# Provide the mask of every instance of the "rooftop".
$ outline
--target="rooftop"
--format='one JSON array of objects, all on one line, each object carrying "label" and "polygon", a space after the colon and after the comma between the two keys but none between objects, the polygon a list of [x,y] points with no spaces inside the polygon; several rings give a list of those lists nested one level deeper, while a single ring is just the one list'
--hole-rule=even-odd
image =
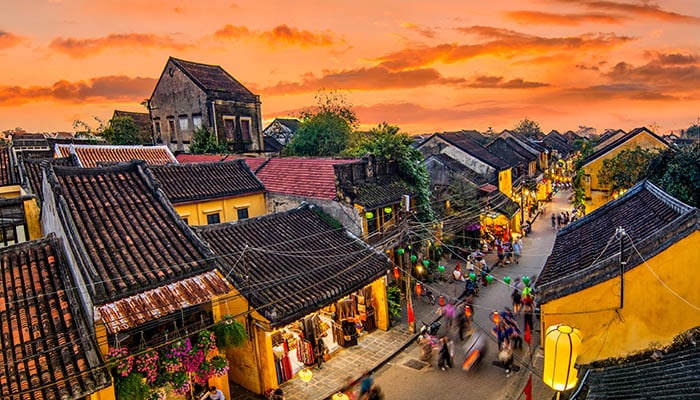
[{"label": "rooftop", "polygon": [[255,172],[257,176],[263,183],[268,192],[299,196],[309,198],[315,198],[327,200],[335,200],[337,195],[336,176],[333,165],[356,162],[356,160],[329,159],[313,158],[279,157],[281,158],[272,158]]},{"label": "rooftop", "polygon": [[64,157],[68,157],[72,154],[76,154],[78,166],[89,168],[97,167],[99,163],[108,163],[129,162],[133,160],[143,160],[152,165],[161,165],[171,163],[177,163],[177,161],[167,146],[142,146],[120,145],[96,145],[74,144],[57,144],[55,146],[55,153],[57,158]]}]

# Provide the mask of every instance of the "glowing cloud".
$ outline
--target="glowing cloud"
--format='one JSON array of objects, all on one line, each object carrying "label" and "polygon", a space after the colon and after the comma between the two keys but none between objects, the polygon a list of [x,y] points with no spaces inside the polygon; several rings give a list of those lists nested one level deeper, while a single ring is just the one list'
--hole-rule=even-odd
[{"label": "glowing cloud", "polygon": [[645,17],[669,22],[692,23],[696,23],[700,22],[700,18],[696,17],[663,10],[657,5],[644,1],[636,2],[636,4],[616,2],[612,1],[580,0],[556,0],[560,2],[582,5],[591,9],[607,11],[612,11],[629,14],[636,17]]},{"label": "glowing cloud", "polygon": [[626,18],[609,14],[597,13],[573,14],[558,14],[545,12],[531,11],[514,11],[504,13],[508,18],[518,23],[523,24],[543,25],[547,24],[552,25],[562,25],[575,26],[590,23],[596,23],[617,24],[623,22]]},{"label": "glowing cloud", "polygon": [[473,88],[487,88],[510,89],[524,89],[544,87],[549,86],[549,84],[540,82],[529,82],[519,78],[506,81],[500,76],[478,76],[466,86]]},{"label": "glowing cloud", "polygon": [[336,39],[332,33],[326,32],[315,33],[307,30],[302,30],[284,25],[279,25],[268,31],[254,31],[242,26],[236,26],[228,24],[213,33],[215,38],[222,39],[247,39],[249,38],[261,40],[267,43],[271,46],[327,47],[344,41]]},{"label": "glowing cloud", "polygon": [[14,47],[24,40],[21,37],[12,33],[0,30],[0,49],[6,49]]},{"label": "glowing cloud", "polygon": [[29,87],[9,86],[0,86],[0,105],[14,105],[37,101],[53,101],[69,103],[80,103],[106,101],[140,101],[149,96],[156,82],[154,78],[146,78],[140,77],[132,78],[124,76],[105,76],[91,79],[87,81],[71,82],[60,80],[49,86],[33,86]]},{"label": "glowing cloud", "polygon": [[401,27],[416,33],[429,39],[433,39],[437,37],[437,33],[434,29],[420,26],[413,23],[407,22],[401,23]]},{"label": "glowing cloud", "polygon": [[124,48],[143,48],[148,47],[181,50],[192,46],[176,42],[167,36],[148,34],[131,33],[127,34],[112,34],[105,37],[84,39],[74,38],[57,38],[52,41],[49,46],[52,49],[66,54],[72,57],[77,58],[87,57],[101,52],[109,48],[119,47]]}]

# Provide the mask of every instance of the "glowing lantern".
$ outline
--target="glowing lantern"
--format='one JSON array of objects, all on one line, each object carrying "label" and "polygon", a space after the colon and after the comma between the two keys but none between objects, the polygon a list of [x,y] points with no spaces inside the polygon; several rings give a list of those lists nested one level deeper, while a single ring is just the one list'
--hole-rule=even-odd
[{"label": "glowing lantern", "polygon": [[511,282],[511,278],[509,276],[505,276],[504,275],[503,280],[506,284],[509,284]]},{"label": "glowing lantern", "polygon": [[367,219],[371,219],[374,218],[374,214],[371,212],[367,212],[366,211],[365,216]]},{"label": "glowing lantern", "polygon": [[527,286],[529,286],[530,282],[530,278],[527,276],[523,276],[522,278],[522,282]]},{"label": "glowing lantern", "polygon": [[439,298],[439,304],[440,306],[444,306],[445,304],[445,300],[444,296],[440,295]]},{"label": "glowing lantern", "polygon": [[445,269],[444,265],[439,265],[438,268],[439,272],[442,273],[446,270]]},{"label": "glowing lantern", "polygon": [[391,207],[385,207],[384,209],[384,213],[387,214],[391,214],[393,210],[392,209]]},{"label": "glowing lantern", "polygon": [[397,248],[397,252],[399,255],[403,255],[405,251],[404,250],[403,248],[399,248],[398,250]]},{"label": "glowing lantern", "polygon": [[489,285],[493,280],[494,279],[492,275],[490,275],[490,274],[486,276],[486,280]]},{"label": "glowing lantern", "polygon": [[430,262],[429,260],[425,259],[422,261],[424,266],[427,267],[429,266]]},{"label": "glowing lantern", "polygon": [[564,391],[572,388],[576,385],[577,377],[577,371],[575,367],[575,362],[580,350],[582,338],[579,330],[569,326],[561,324],[548,327],[544,341],[545,343],[545,352],[543,382],[556,391]]},{"label": "glowing lantern", "polygon": [[500,321],[500,316],[498,312],[496,311],[495,311],[491,314],[491,318],[492,322],[496,325],[498,325]]},{"label": "glowing lantern", "polygon": [[349,400],[349,398],[346,394],[339,392],[338,392],[331,397],[331,400]]},{"label": "glowing lantern", "polygon": [[303,368],[298,374],[301,380],[308,383],[311,379],[313,375],[312,371],[310,369],[306,368]]},{"label": "glowing lantern", "polygon": [[412,263],[415,263],[417,259],[417,256],[415,255],[411,255],[410,258]]},{"label": "glowing lantern", "polygon": [[471,318],[472,314],[472,311],[470,306],[468,305],[466,306],[465,307],[465,314],[468,319]]},{"label": "glowing lantern", "polygon": [[468,276],[469,276],[470,280],[475,281],[476,279],[476,274],[474,272],[470,272]]},{"label": "glowing lantern", "polygon": [[422,287],[421,283],[417,282],[416,285],[415,290],[417,295],[420,296],[422,292]]},{"label": "glowing lantern", "polygon": [[395,279],[399,279],[400,275],[400,271],[398,267],[394,267],[393,270],[393,275]]}]

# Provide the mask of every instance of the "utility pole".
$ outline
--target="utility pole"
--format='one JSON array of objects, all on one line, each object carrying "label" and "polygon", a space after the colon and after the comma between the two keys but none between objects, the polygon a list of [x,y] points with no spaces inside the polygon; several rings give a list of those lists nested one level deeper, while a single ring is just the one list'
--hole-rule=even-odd
[{"label": "utility pole", "polygon": [[[413,309],[411,280],[412,282],[412,264],[410,260],[410,251],[405,251],[402,260],[402,265],[407,268],[404,268],[406,289],[406,296],[407,318],[408,328],[410,333],[415,333],[415,317]],[[402,239],[404,242],[403,247],[409,247],[407,243],[405,243],[408,239],[408,234],[407,230],[408,226],[408,216],[410,212],[410,195],[403,195],[403,207],[400,212],[402,229]]]},{"label": "utility pole", "polygon": [[622,309],[624,305],[624,273],[626,262],[624,259],[624,251],[623,238],[625,234],[625,229],[619,226],[616,230],[616,234],[619,235],[620,243],[619,241],[620,249],[619,269],[620,281],[620,309]]}]

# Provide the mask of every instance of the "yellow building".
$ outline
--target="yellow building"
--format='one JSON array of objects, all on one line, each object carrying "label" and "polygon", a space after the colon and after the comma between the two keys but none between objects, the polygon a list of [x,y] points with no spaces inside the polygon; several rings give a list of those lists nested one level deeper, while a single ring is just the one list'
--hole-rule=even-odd
[{"label": "yellow building", "polygon": [[646,128],[637,128],[622,136],[616,139],[607,140],[605,145],[599,148],[585,160],[582,168],[584,171],[584,183],[586,202],[586,213],[589,213],[604,204],[612,198],[608,187],[600,182],[598,178],[598,172],[602,169],[604,160],[611,159],[624,150],[630,150],[637,147],[645,149],[662,149],[668,147],[668,144],[661,138]]},{"label": "yellow building", "polygon": [[230,161],[207,163],[173,164],[158,166],[150,166],[149,169],[155,177],[168,198],[173,204],[179,216],[190,225],[203,225],[237,221],[260,216],[266,214],[265,203],[265,188],[263,184],[253,173],[243,159]]},{"label": "yellow building", "polygon": [[361,240],[336,227],[318,206],[306,204],[292,210],[238,223],[202,226],[195,229],[230,268],[225,274],[235,287],[234,291],[216,301],[214,314],[217,319],[227,314],[237,316],[247,328],[249,339],[245,346],[230,350],[228,354],[231,364],[230,379],[249,390],[260,394],[281,385],[307,366],[315,364],[320,340],[331,357],[342,356],[342,349],[358,345],[376,329],[388,330],[389,324],[386,290],[386,273],[392,266],[385,255],[374,250]]},{"label": "yellow building", "polygon": [[695,281],[696,273],[700,267],[700,211],[678,201],[649,182],[645,181],[636,185],[618,199],[610,202],[559,231],[552,252],[536,282],[537,299],[540,304],[542,333],[551,325],[564,324],[580,329],[583,337],[583,349],[576,363],[583,365],[609,358],[621,358],[651,347],[668,345],[677,334],[700,325],[700,292]]}]

